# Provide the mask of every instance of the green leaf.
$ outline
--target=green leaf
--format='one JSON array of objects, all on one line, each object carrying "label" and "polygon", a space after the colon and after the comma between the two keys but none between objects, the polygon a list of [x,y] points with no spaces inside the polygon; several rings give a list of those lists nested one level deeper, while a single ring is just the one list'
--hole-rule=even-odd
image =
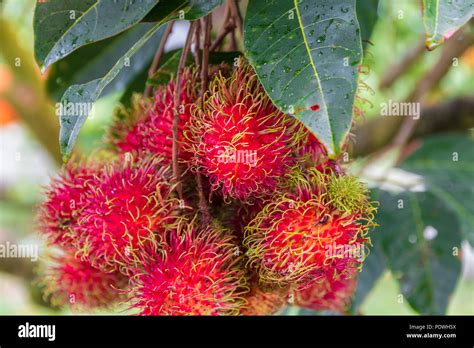
[{"label": "green leaf", "polygon": [[378,6],[379,0],[356,0],[356,9],[357,17],[360,27],[363,48],[365,49],[367,47],[368,41],[371,37],[373,29],[378,18]]},{"label": "green leaf", "polygon": [[190,0],[190,8],[185,15],[185,19],[190,20],[194,20],[199,18],[205,16],[214,10],[218,6],[222,5],[223,0]]},{"label": "green leaf", "polygon": [[43,71],[50,65],[82,46],[99,40],[113,36],[129,28],[139,22],[156,4],[157,0],[83,0],[79,1],[73,0],[52,0],[45,2],[38,2],[35,10],[34,21],[35,43],[35,56]]},{"label": "green leaf", "polygon": [[[102,77],[114,66],[115,62],[127,52],[152,26],[152,24],[139,24],[128,30],[114,37],[84,46],[52,65],[47,77],[47,90],[52,99],[58,101],[70,85],[75,84],[83,84]],[[133,69],[124,69],[121,74],[122,79],[116,79],[102,92],[102,96],[127,84],[139,74],[138,68],[143,65],[142,71],[146,69],[152,59],[161,38],[162,31],[158,31],[145,45],[143,49],[135,56]]]},{"label": "green leaf", "polygon": [[460,227],[456,215],[440,200],[430,192],[405,192],[394,194],[378,190],[378,200],[380,204],[377,220],[380,226],[373,234],[380,233],[380,244],[386,259],[387,265],[399,280],[401,291],[408,302],[417,312],[424,314],[445,314],[449,298],[454,290],[461,271],[461,264],[458,256],[452,251],[459,249],[461,241]]},{"label": "green leaf", "polygon": [[379,241],[380,237],[376,234],[384,233],[383,230],[370,234],[373,246],[370,249],[370,253],[366,258],[363,265],[363,268],[357,279],[357,288],[352,302],[351,311],[356,312],[372,289],[377,281],[386,269]]},{"label": "green leaf", "polygon": [[[223,3],[223,0],[178,0],[179,2],[184,4],[185,6],[182,11],[177,17],[178,19],[189,20],[195,20],[207,15]],[[154,22],[160,19],[161,13],[166,12],[171,6],[175,6],[176,0],[165,2],[159,2],[147,15],[142,21],[149,22]]]},{"label": "green leaf", "polygon": [[402,163],[401,168],[423,176],[427,189],[440,199],[456,213],[460,219],[464,236],[473,246],[474,244],[474,187],[473,183],[474,173],[474,141],[470,138],[461,134],[438,135],[423,139],[420,147]]},{"label": "green leaf", "polygon": [[328,0],[322,1],[300,0],[288,0],[272,1],[250,0],[247,9],[244,30],[244,43],[246,54],[255,70],[263,86],[275,105],[284,112],[293,115],[302,121],[318,138],[327,148],[329,154],[332,158],[338,153],[351,125],[353,104],[357,85],[357,73],[362,51],[359,26],[355,13],[355,0]]},{"label": "green leaf", "polygon": [[84,84],[74,85],[70,86],[63,96],[60,103],[62,107],[59,112],[60,116],[60,145],[61,151],[67,160],[81,128],[88,116],[91,108],[107,86],[115,80],[124,67],[128,66],[132,68],[141,63],[140,60],[134,61],[133,57],[156,33],[164,23],[170,20],[181,7],[179,3],[176,8],[171,12],[167,13],[163,13],[163,20],[155,24],[129,49],[125,55],[121,57],[113,67],[103,77]]},{"label": "green leaf", "polygon": [[423,0],[423,18],[426,35],[426,45],[427,49],[432,50],[438,47],[458,29],[473,17],[474,13],[474,3],[470,0]]}]

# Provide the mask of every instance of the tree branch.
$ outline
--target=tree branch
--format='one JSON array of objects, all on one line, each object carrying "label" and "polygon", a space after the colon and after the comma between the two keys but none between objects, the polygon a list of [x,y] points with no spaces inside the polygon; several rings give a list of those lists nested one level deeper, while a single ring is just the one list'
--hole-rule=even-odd
[{"label": "tree branch", "polygon": [[239,9],[238,0],[229,0],[230,8],[232,16],[238,28],[241,35],[243,34],[243,19]]},{"label": "tree branch", "polygon": [[200,74],[201,80],[201,89],[200,93],[201,103],[205,102],[204,101],[204,95],[207,88],[208,82],[208,72],[209,56],[211,37],[212,24],[211,15],[207,15],[204,20],[204,41],[202,57],[201,76]]},{"label": "tree branch", "polygon": [[393,83],[411,67],[422,55],[425,51],[425,40],[424,38],[418,42],[414,49],[410,49],[400,62],[392,66],[388,69],[387,73],[381,80],[379,87],[381,89],[385,89],[391,87]]},{"label": "tree branch", "polygon": [[[474,96],[468,96],[450,100],[425,108],[421,110],[420,118],[408,140],[410,141],[416,138],[440,132],[465,130],[474,127]],[[371,120],[355,128],[354,131],[356,142],[351,145],[351,156],[356,157],[365,156],[377,151],[388,145],[393,136],[406,117],[400,116],[392,116],[390,117],[379,117]]]},{"label": "tree branch", "polygon": [[[453,58],[459,58],[474,42],[474,35],[467,33],[460,29],[451,39],[446,42],[441,55],[434,66],[419,82],[407,98],[407,102],[417,102],[423,104],[430,91],[439,83],[449,70],[453,64]],[[418,120],[414,118],[406,118],[395,136],[393,140],[393,145],[398,146],[402,146],[409,140]]]},{"label": "tree branch", "polygon": [[[148,78],[151,78],[157,70],[159,66],[162,57],[164,53],[165,45],[172,31],[174,21],[171,21],[167,26],[164,34],[161,40],[158,48],[148,72]],[[144,92],[144,96],[145,98],[150,97],[153,86],[146,83],[146,87]]]},{"label": "tree branch", "polygon": [[[202,63],[200,75],[201,79],[201,83],[200,100],[202,106],[204,103],[205,91],[207,90],[208,80],[208,73],[209,53],[211,37],[212,23],[212,18],[210,14],[204,18],[204,42],[202,56]],[[211,217],[204,192],[203,185],[203,181],[201,173],[197,172],[196,177],[196,182],[198,191],[199,199],[199,207],[202,217],[201,224],[204,226],[208,226],[211,222]]]},{"label": "tree branch", "polygon": [[[424,100],[427,95],[441,80],[453,64],[453,58],[458,57],[473,43],[473,35],[470,33],[463,34],[460,32],[447,41],[437,62],[421,79],[405,100],[409,102],[420,102],[422,106],[421,114],[418,122],[415,120],[402,116],[380,117],[373,118],[369,121],[355,127],[354,132],[356,143],[351,146],[353,156],[364,156],[380,149],[387,145],[391,142],[395,145],[400,145],[405,143],[413,138],[414,134],[418,134],[418,129],[424,127],[432,109],[423,107]],[[445,117],[451,117],[450,113],[445,113]],[[454,120],[451,120],[455,126],[458,123]],[[456,117],[454,109],[452,118]],[[454,105],[459,106],[456,102]]]},{"label": "tree branch", "polygon": [[197,19],[196,24],[195,35],[194,40],[195,44],[194,55],[194,62],[197,68],[198,67],[200,66],[200,60],[199,56],[200,48],[200,39],[201,25],[201,21]]},{"label": "tree branch", "polygon": [[235,29],[235,27],[231,20],[229,21],[225,24],[224,29],[221,33],[220,32],[215,40],[210,47],[210,51],[215,51],[221,44],[225,37]]},{"label": "tree branch", "polygon": [[228,34],[233,30],[234,30],[235,26],[231,21],[231,6],[229,0],[226,4],[224,16],[224,20],[219,32],[216,38],[210,47],[211,52],[217,49]]},{"label": "tree branch", "polygon": [[190,26],[186,40],[183,48],[178,67],[174,93],[174,102],[172,134],[172,167],[174,180],[179,197],[181,199],[183,198],[182,191],[181,177],[179,165],[179,148],[178,144],[179,124],[180,119],[179,112],[181,85],[182,75],[185,67],[186,61],[190,48],[196,23],[192,22]]},{"label": "tree branch", "polygon": [[24,123],[32,132],[41,145],[47,150],[53,160],[58,164],[62,163],[62,159],[59,147],[59,120],[54,108],[45,92],[44,84],[39,76],[39,71],[33,59],[33,54],[20,46],[14,29],[8,24],[6,20],[0,17],[0,40],[2,47],[0,54],[8,65],[14,75],[14,79],[13,84],[5,94],[5,98],[15,109],[18,115]]}]

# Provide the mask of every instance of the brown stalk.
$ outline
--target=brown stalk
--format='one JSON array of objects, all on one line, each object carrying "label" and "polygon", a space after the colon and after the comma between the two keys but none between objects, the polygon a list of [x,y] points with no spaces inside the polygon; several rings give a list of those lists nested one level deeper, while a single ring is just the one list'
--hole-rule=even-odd
[{"label": "brown stalk", "polygon": [[[167,26],[159,45],[156,53],[153,60],[148,72],[148,78],[151,78],[157,70],[164,52],[165,45],[172,31],[172,26],[173,28],[174,20],[167,25]],[[148,98],[151,94],[151,92],[153,87],[151,85],[147,84],[145,88],[144,95],[145,98]]]},{"label": "brown stalk", "polygon": [[238,29],[239,29],[240,34],[243,34],[243,19],[239,9],[238,0],[229,0],[230,8],[232,14],[232,18],[233,17]]},{"label": "brown stalk", "polygon": [[[474,96],[468,96],[447,100],[435,105],[423,107],[421,110],[420,119],[417,123],[409,141],[432,134],[444,132],[464,131],[474,127]],[[352,157],[361,157],[369,155],[382,149],[388,145],[394,134],[401,124],[402,117],[375,117],[369,121],[357,126],[354,130],[354,138],[358,140],[351,145],[351,150],[350,152]]]},{"label": "brown stalk", "polygon": [[211,45],[209,50],[212,52],[213,51],[217,49],[225,38],[231,31],[235,29],[235,25],[231,22],[231,6],[229,1],[226,3],[223,23],[219,31],[215,40],[214,41]]},{"label": "brown stalk", "polygon": [[[200,98],[201,105],[204,105],[204,98],[208,83],[208,75],[209,53],[211,37],[212,23],[212,18],[210,13],[204,20],[204,41],[202,55],[202,62],[200,74],[201,81],[201,85]],[[207,203],[207,200],[204,193],[202,175],[198,172],[196,175],[196,182],[198,190],[199,200],[199,207],[202,217],[201,224],[204,226],[208,226],[211,222],[211,217]]]},{"label": "brown stalk", "polygon": [[173,126],[172,127],[172,168],[174,180],[179,198],[182,199],[182,185],[180,181],[181,177],[179,165],[179,148],[178,143],[179,121],[179,110],[181,86],[182,75],[186,64],[187,57],[189,53],[193,35],[196,25],[195,21],[191,23],[188,33],[179,62],[176,78],[176,82],[174,94]]},{"label": "brown stalk", "polygon": [[[33,53],[21,45],[22,42],[17,34],[17,29],[4,18],[0,17],[0,60],[7,64],[13,76],[13,80],[11,86],[5,91],[0,93],[13,107],[21,121],[26,125],[39,142],[47,151],[53,160],[59,165],[62,163],[62,157],[60,151],[58,138],[59,130],[59,123],[58,116],[55,109],[45,91],[44,84],[44,80],[40,78],[40,74],[33,57]],[[19,66],[15,65],[18,59]]]},{"label": "brown stalk", "polygon": [[[448,41],[447,41],[439,58],[434,66],[419,82],[407,98],[407,102],[418,102],[423,104],[428,94],[443,78],[452,66],[454,58],[459,57],[467,50],[474,41],[474,37],[471,33],[466,33],[460,30]],[[396,146],[402,146],[409,140],[414,130],[418,120],[411,118],[407,118],[402,124],[394,138],[392,144]]]},{"label": "brown stalk", "polygon": [[194,62],[197,68],[198,67],[200,66],[199,50],[200,52],[200,40],[201,24],[200,20],[197,20],[196,23],[195,35],[194,40],[195,44],[194,57]]},{"label": "brown stalk", "polygon": [[387,74],[383,77],[379,85],[379,89],[384,89],[388,88],[402,75],[422,56],[425,51],[425,40],[424,38],[416,44],[415,49],[410,49],[404,57],[396,64],[392,66],[387,70]]},{"label": "brown stalk", "polygon": [[212,44],[209,49],[210,51],[214,51],[220,46],[222,42],[228,34],[234,31],[235,27],[232,20],[228,20],[224,25],[224,30],[219,33],[216,39]]}]

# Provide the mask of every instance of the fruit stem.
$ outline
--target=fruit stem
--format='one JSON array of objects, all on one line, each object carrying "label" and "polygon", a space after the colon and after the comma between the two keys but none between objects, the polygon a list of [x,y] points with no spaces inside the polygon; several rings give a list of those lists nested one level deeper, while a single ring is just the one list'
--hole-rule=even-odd
[{"label": "fruit stem", "polygon": [[[173,28],[174,21],[171,21],[167,26],[159,45],[159,46],[153,60],[148,72],[148,78],[150,79],[154,74],[157,70],[159,66],[159,64],[164,53],[164,51],[165,45],[172,31],[172,26]],[[146,86],[144,93],[144,98],[148,98],[151,94],[152,89],[152,85],[151,85],[147,83]]]},{"label": "fruit stem", "polygon": [[197,68],[198,67],[200,66],[199,51],[200,53],[200,39],[201,25],[201,21],[197,19],[196,24],[195,35],[194,40],[195,44],[194,55],[194,62]]},{"label": "fruit stem", "polygon": [[202,63],[200,76],[201,78],[201,89],[200,93],[201,103],[205,102],[204,101],[204,95],[207,88],[208,82],[208,71],[209,57],[210,45],[211,37],[212,23],[210,15],[207,15],[204,20],[204,42],[202,56]]},{"label": "fruit stem", "polygon": [[[474,36],[466,33],[461,29],[447,41],[439,58],[432,68],[418,83],[406,99],[406,102],[419,103],[422,108],[425,103],[430,91],[440,82],[452,66],[453,58],[459,57],[471,46],[474,41]],[[407,144],[415,130],[420,118],[408,117],[402,123],[392,141],[392,146],[402,148]],[[402,156],[399,157],[398,162],[402,161]]]},{"label": "fruit stem", "polygon": [[243,34],[243,22],[242,15],[241,15],[238,3],[238,0],[229,0],[231,13],[233,18],[233,20],[236,24],[239,30],[241,35]]},{"label": "fruit stem", "polygon": [[191,22],[187,37],[183,48],[178,67],[176,78],[176,83],[174,93],[173,125],[172,130],[172,167],[174,180],[176,184],[176,189],[181,200],[183,199],[182,190],[182,185],[180,181],[181,177],[178,159],[179,157],[178,137],[179,127],[179,110],[182,76],[190,49],[191,44],[194,31],[196,26],[196,22]]},{"label": "fruit stem", "polygon": [[[204,18],[203,28],[204,32],[204,41],[202,55],[202,62],[200,74],[201,80],[201,86],[200,97],[201,105],[204,105],[204,98],[208,83],[208,75],[209,53],[211,37],[212,24],[212,20],[211,13]],[[199,207],[202,217],[201,223],[204,227],[210,225],[211,221],[211,217],[204,192],[202,180],[202,175],[198,172],[196,176],[196,181],[198,190],[199,200]]]},{"label": "fruit stem", "polygon": [[217,49],[225,38],[230,32],[234,32],[235,28],[236,28],[235,23],[231,16],[231,7],[230,2],[227,2],[225,11],[223,24],[215,40],[210,47],[211,52]]}]

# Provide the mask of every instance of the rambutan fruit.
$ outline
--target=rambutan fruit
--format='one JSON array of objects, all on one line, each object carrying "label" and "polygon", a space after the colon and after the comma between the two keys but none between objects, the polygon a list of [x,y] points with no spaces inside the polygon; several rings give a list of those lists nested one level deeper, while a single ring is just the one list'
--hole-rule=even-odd
[{"label": "rambutan fruit", "polygon": [[[302,141],[302,145],[299,154],[300,158],[299,163],[302,167],[314,168],[329,175],[332,174],[338,176],[343,173],[340,163],[342,158],[346,154],[345,152],[337,158],[329,158],[325,147],[309,130],[306,137]],[[344,147],[348,145],[345,144]]]},{"label": "rambutan fruit", "polygon": [[87,310],[105,308],[109,308],[123,299],[122,293],[128,282],[128,278],[118,272],[108,273],[94,267],[87,261],[74,257],[71,251],[48,257],[48,261],[40,272],[44,295],[54,306],[64,306],[69,305],[72,309]]},{"label": "rambutan fruit", "polygon": [[172,228],[178,219],[176,210],[180,207],[179,200],[172,197],[171,171],[168,167],[163,165],[159,158],[150,158],[138,161],[131,160],[120,163],[104,166],[99,174],[95,176],[92,185],[93,189],[86,191],[81,200],[82,207],[76,223],[73,228],[78,235],[76,245],[80,256],[88,259],[93,266],[108,270],[117,269],[133,261],[140,249],[150,244],[157,246],[163,242],[163,233],[168,228]]},{"label": "rambutan fruit", "polygon": [[276,195],[250,223],[245,229],[245,238],[243,243],[247,250],[250,266],[256,269],[261,281],[280,284],[296,283],[300,286],[306,287],[322,278],[329,269],[335,270],[340,277],[351,264],[360,269],[365,253],[365,245],[369,243],[368,230],[373,224],[373,215],[375,209],[366,197],[357,210],[341,210],[342,205],[336,204],[326,190],[328,175],[313,168],[303,172],[297,171],[287,176],[290,186],[286,192]]},{"label": "rambutan fruit", "polygon": [[252,279],[249,283],[250,290],[244,295],[245,303],[240,310],[240,314],[246,316],[261,316],[274,314],[283,308],[287,304],[289,291],[288,287],[281,287],[277,285],[270,285],[261,283],[256,279]]},{"label": "rambutan fruit", "polygon": [[179,158],[185,162],[193,155],[182,148],[183,136],[183,131],[187,126],[190,119],[191,106],[197,101],[198,84],[195,71],[187,67],[182,74],[180,90],[180,105],[176,107],[174,103],[174,96],[176,85],[176,78],[171,80],[165,85],[159,85],[155,91],[151,103],[138,96],[134,97],[131,110],[119,108],[115,114],[113,123],[108,132],[105,142],[112,146],[119,153],[130,153],[135,156],[142,157],[151,154],[162,157],[165,164],[170,164],[172,160],[172,127],[175,107],[180,117],[178,134],[179,152]]},{"label": "rambutan fruit", "polygon": [[328,178],[326,187],[328,199],[335,208],[342,212],[351,213],[366,209],[368,206],[368,202],[367,198],[369,194],[368,188],[363,184],[354,176],[338,176],[330,175]]},{"label": "rambutan fruit", "polygon": [[306,137],[302,140],[301,155],[313,166],[317,166],[327,161],[328,159],[326,150],[323,144],[319,142],[319,141],[313,134],[308,131]]},{"label": "rambutan fruit", "polygon": [[245,202],[267,196],[275,191],[279,181],[290,169],[296,161],[295,151],[305,133],[302,125],[295,119],[279,111],[271,102],[250,66],[242,61],[228,78],[221,75],[216,76],[211,82],[202,108],[194,108],[189,130],[184,133],[188,139],[190,151],[195,153],[194,168],[209,178],[213,191],[220,190],[225,199],[237,199]]},{"label": "rambutan fruit", "polygon": [[244,270],[240,267],[241,257],[231,235],[227,231],[209,227],[199,231],[188,224],[183,231],[173,231],[169,233],[166,247],[158,252],[153,251],[142,255],[142,261],[132,273],[131,286],[131,297],[132,307],[139,309],[141,315],[231,315],[238,314],[243,301],[241,297],[245,287]]},{"label": "rambutan fruit", "polygon": [[335,274],[328,274],[310,286],[294,293],[295,301],[296,305],[303,308],[318,311],[329,311],[339,313],[344,313],[349,305],[357,285],[356,277],[348,277],[344,276],[340,277],[334,277]]},{"label": "rambutan fruit", "polygon": [[146,121],[149,121],[149,111],[152,106],[152,100],[145,99],[139,94],[135,94],[131,97],[130,108],[120,104],[114,111],[111,125],[107,128],[104,139],[104,142],[108,148],[119,154],[124,154],[126,153],[135,154],[147,151],[143,148],[144,136],[141,129],[145,127]]},{"label": "rambutan fruit", "polygon": [[231,230],[235,237],[238,243],[241,244],[244,238],[244,230],[248,223],[255,218],[257,214],[261,211],[265,204],[265,202],[261,200],[256,200],[252,205],[246,204],[239,201],[233,201],[229,204],[222,205],[217,208],[219,214],[219,218],[223,225]]},{"label": "rambutan fruit", "polygon": [[71,228],[77,221],[78,213],[82,205],[80,202],[81,198],[90,188],[90,184],[97,170],[96,166],[90,163],[89,164],[81,163],[79,164],[71,161],[63,169],[58,177],[53,179],[50,186],[45,193],[46,199],[39,207],[38,221],[40,232],[47,237],[47,243],[62,246],[70,246],[73,242],[74,238],[74,234]]}]

